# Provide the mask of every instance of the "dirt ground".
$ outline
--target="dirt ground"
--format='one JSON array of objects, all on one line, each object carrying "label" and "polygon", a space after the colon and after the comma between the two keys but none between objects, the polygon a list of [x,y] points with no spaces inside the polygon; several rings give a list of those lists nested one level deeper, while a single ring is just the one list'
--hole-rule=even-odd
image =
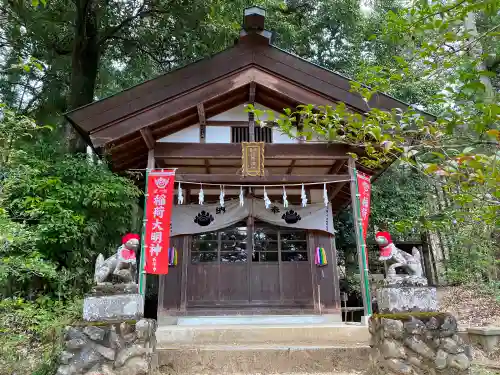
[{"label": "dirt ground", "polygon": [[443,287],[438,289],[438,298],[441,310],[449,312],[457,317],[459,325],[469,327],[496,326],[500,326],[500,302],[482,293],[477,288],[471,287]]}]

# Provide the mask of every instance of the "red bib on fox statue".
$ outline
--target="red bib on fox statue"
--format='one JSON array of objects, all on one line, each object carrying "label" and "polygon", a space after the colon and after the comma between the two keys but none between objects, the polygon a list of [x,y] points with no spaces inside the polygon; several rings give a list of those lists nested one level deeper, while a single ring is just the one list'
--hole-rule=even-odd
[{"label": "red bib on fox statue", "polygon": [[389,232],[378,232],[375,237],[380,250],[380,260],[383,260],[388,259],[391,257],[394,245],[390,235]]},{"label": "red bib on fox statue", "polygon": [[138,242],[139,244],[140,238],[138,234],[127,233],[122,239],[122,246],[119,247],[118,252],[118,256],[120,261],[127,263],[136,263],[136,258],[135,251],[137,247]]}]

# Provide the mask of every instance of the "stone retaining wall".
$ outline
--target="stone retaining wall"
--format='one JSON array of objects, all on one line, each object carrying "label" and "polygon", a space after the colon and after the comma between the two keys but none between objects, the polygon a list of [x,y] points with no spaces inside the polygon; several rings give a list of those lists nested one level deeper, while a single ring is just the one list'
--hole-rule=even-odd
[{"label": "stone retaining wall", "polygon": [[88,323],[66,327],[64,349],[60,357],[60,364],[56,375],[73,375],[77,374],[88,375],[148,375],[157,367],[157,360],[155,356],[156,339],[155,335],[156,327],[156,320],[143,319],[136,322],[122,322]]},{"label": "stone retaining wall", "polygon": [[409,313],[407,314],[398,314],[376,315],[370,319],[369,330],[371,335],[372,359],[372,374],[388,375],[393,374],[401,375],[406,374],[425,375],[429,374],[456,375],[468,374],[472,359],[471,347],[464,342],[457,333],[457,321],[451,314],[421,314]]}]

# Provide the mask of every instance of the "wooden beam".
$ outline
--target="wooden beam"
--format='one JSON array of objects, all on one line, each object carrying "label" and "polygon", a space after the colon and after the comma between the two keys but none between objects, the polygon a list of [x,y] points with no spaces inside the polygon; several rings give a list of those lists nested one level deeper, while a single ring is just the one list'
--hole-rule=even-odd
[{"label": "wooden beam", "polygon": [[206,158],[204,162],[205,163],[206,173],[209,174],[210,174],[210,164],[208,160]]},{"label": "wooden beam", "polygon": [[156,150],[152,149],[148,151],[148,155],[147,166],[148,169],[154,169],[155,167],[155,151]]},{"label": "wooden beam", "polygon": [[[249,141],[251,142],[255,142],[255,117],[254,113],[248,113]],[[250,83],[249,96],[249,101],[250,105],[255,103],[256,89],[256,85],[255,81]]]},{"label": "wooden beam", "polygon": [[332,165],[328,173],[329,174],[334,174],[338,173],[340,169],[344,166],[345,162],[346,161],[338,160]]},{"label": "wooden beam", "polygon": [[269,186],[275,184],[279,187],[283,183],[304,183],[313,182],[344,181],[349,180],[349,175],[338,175],[334,176],[330,175],[293,176],[287,175],[260,177],[244,177],[232,174],[176,174],[176,181],[187,183],[187,182],[206,183],[223,183],[267,185]]},{"label": "wooden beam", "polygon": [[289,175],[291,174],[294,167],[296,163],[296,162],[295,158],[291,163],[287,170],[286,174]]},{"label": "wooden beam", "polygon": [[199,121],[200,143],[205,143],[206,139],[206,124],[205,111],[203,103],[199,103],[197,106],[197,109]]},{"label": "wooden beam", "polygon": [[140,133],[145,143],[148,148],[148,150],[152,150],[154,147],[156,142],[149,127],[144,128],[140,129]]},{"label": "wooden beam", "polygon": [[227,126],[236,127],[234,126],[241,127],[247,127],[248,125],[248,121],[223,121],[210,120],[206,121],[206,123],[207,126]]},{"label": "wooden beam", "polygon": [[[358,155],[363,155],[363,151],[344,144],[265,144],[265,159],[291,159],[328,160],[346,159],[348,152],[358,153]],[[241,144],[221,143],[209,143],[205,144],[201,148],[199,143],[157,143],[155,146],[155,156],[158,158],[166,158],[213,159],[241,159]]]},{"label": "wooden beam", "polygon": [[255,82],[251,82],[249,86],[249,103],[253,104],[255,103],[256,91],[256,84]]},{"label": "wooden beam", "polygon": [[330,201],[334,201],[333,200],[346,184],[348,182],[342,182],[337,184],[336,184],[331,193],[329,199]]}]

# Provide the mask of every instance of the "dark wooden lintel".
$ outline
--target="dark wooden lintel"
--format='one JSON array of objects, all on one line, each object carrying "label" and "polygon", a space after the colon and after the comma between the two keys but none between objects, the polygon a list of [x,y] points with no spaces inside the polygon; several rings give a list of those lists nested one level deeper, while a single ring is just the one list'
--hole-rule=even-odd
[{"label": "dark wooden lintel", "polygon": [[149,150],[153,149],[155,145],[155,140],[149,127],[144,128],[140,129],[140,133],[145,143]]},{"label": "dark wooden lintel", "polygon": [[[241,159],[241,144],[221,143],[206,143],[201,148],[199,143],[157,143],[155,147],[155,156],[158,158],[166,158],[213,159]],[[265,144],[265,159],[294,159],[325,160],[348,159],[347,152],[355,152],[358,150],[343,144],[334,145],[322,144]]]},{"label": "dark wooden lintel", "polygon": [[230,126],[235,127],[233,126],[244,127],[248,127],[248,121],[223,121],[209,120],[205,122],[207,126]]},{"label": "dark wooden lintel", "polygon": [[302,176],[292,175],[281,175],[261,177],[244,177],[232,174],[176,174],[176,181],[187,183],[187,182],[204,183],[223,183],[246,184],[253,184],[270,186],[275,184],[278,188],[283,183],[298,183],[338,181],[344,181],[349,180],[349,175],[338,175],[334,176],[330,175],[314,175],[308,176],[300,175]]}]

